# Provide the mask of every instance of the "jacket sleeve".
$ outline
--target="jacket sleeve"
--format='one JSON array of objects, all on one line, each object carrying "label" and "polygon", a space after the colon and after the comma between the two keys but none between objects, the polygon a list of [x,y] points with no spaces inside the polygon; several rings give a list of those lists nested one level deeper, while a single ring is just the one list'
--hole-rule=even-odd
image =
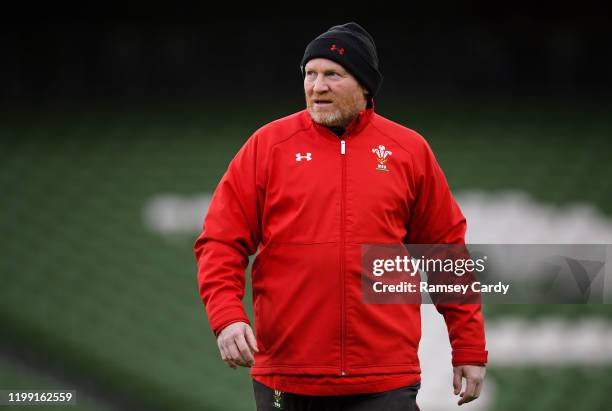
[{"label": "jacket sleeve", "polygon": [[215,191],[207,214],[204,220],[203,231],[195,241],[194,250],[198,268],[197,275],[200,296],[206,309],[211,328],[216,336],[229,324],[240,321],[250,324],[242,302],[245,288],[245,270],[248,265],[248,257],[255,253],[261,237],[260,210],[261,200],[257,184],[257,136],[253,135],[239,151],[231,162]]},{"label": "jacket sleeve", "polygon": [[[452,195],[446,179],[429,145],[423,140],[423,145],[414,162],[413,178],[416,195],[415,201],[411,210],[407,239],[409,244],[465,244],[466,220],[459,207]],[[452,365],[477,364],[482,365],[486,363],[488,353],[485,349],[484,321],[481,309],[481,304],[446,304],[438,303],[436,308],[444,318],[448,331],[452,352]]]}]

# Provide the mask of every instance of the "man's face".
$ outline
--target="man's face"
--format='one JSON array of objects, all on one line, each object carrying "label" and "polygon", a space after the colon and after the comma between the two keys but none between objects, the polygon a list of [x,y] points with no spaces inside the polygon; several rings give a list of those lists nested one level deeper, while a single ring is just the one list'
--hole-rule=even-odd
[{"label": "man's face", "polygon": [[362,87],[356,79],[339,64],[324,58],[317,58],[309,61],[305,67],[304,87],[307,109],[315,122],[326,126],[335,126],[346,127],[360,111],[366,107],[366,89]]}]

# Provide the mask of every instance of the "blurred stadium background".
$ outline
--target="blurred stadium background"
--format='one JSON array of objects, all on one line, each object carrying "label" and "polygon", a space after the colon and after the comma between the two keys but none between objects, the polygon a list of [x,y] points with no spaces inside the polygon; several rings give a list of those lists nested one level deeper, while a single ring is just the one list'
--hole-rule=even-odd
[{"label": "blurred stadium background", "polygon": [[[0,251],[0,389],[76,389],[79,410],[254,410],[248,370],[230,370],[221,362],[197,292],[192,246],[214,188],[234,154],[253,131],[268,121],[303,109],[299,62],[307,42],[330,26],[355,19],[375,36],[385,79],[376,103],[377,112],[422,133],[430,142],[468,219],[468,241],[475,243],[612,243],[611,78],[612,67],[606,19],[595,14],[556,16],[501,16],[486,10],[466,10],[458,6],[443,18],[410,17],[399,22],[364,17],[274,21],[172,20],[36,24],[7,23],[0,27],[2,51],[0,102],[0,230],[3,246]],[[509,410],[608,409],[612,388],[612,305],[485,306],[490,362],[483,398],[464,408],[495,411]],[[456,407],[451,394],[450,353],[441,317],[426,306],[422,354],[424,373],[419,402],[423,410],[450,410]],[[250,311],[250,289],[245,302]]]}]

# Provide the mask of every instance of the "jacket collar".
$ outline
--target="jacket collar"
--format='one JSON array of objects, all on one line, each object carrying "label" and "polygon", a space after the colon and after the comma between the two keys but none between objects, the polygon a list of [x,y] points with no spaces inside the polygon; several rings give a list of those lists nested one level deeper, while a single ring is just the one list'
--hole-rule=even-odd
[{"label": "jacket collar", "polygon": [[[360,133],[369,123],[374,113],[374,103],[373,98],[371,98],[366,108],[358,113],[356,117],[349,124],[346,129],[344,135]],[[304,109],[304,114],[306,122],[314,128],[320,134],[327,135],[331,134],[335,135],[332,130],[325,126],[314,122],[307,109]]]}]

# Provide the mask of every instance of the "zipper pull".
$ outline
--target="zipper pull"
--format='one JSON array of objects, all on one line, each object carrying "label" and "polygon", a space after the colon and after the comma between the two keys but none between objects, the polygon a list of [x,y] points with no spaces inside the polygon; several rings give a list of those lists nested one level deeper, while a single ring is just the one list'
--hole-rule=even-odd
[{"label": "zipper pull", "polygon": [[343,156],[346,152],[346,144],[345,140],[341,140],[341,151],[340,151]]}]

